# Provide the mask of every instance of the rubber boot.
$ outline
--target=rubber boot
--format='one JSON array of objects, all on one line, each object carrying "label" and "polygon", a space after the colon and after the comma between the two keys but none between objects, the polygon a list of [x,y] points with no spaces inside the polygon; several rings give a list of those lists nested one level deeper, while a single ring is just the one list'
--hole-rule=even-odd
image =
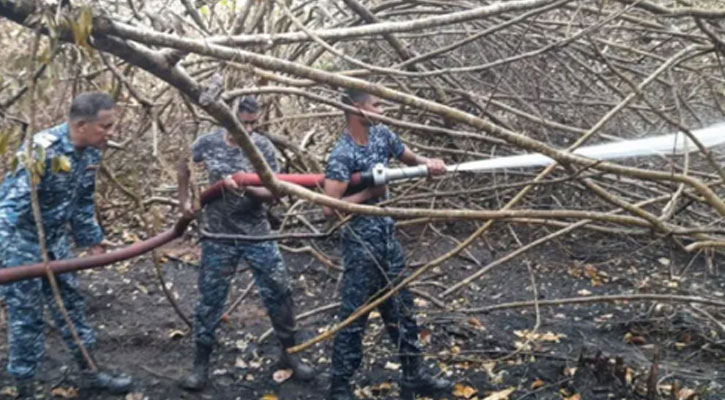
[{"label": "rubber boot", "polygon": [[349,381],[336,379],[333,378],[331,383],[329,395],[327,400],[356,400],[355,396]]},{"label": "rubber boot", "polygon": [[401,400],[415,400],[416,395],[420,395],[429,396],[438,394],[449,391],[452,386],[452,382],[442,378],[437,378],[422,371],[421,364],[421,355],[414,355],[402,357],[403,365],[403,378],[401,382]]},{"label": "rubber boot", "polygon": [[404,378],[401,384],[401,400],[414,400],[417,394],[427,396],[448,392],[452,386],[451,382],[442,378],[437,378],[430,375],[422,373],[414,377]]},{"label": "rubber boot", "polygon": [[123,375],[117,375],[100,371],[96,372],[88,371],[82,371],[81,374],[80,388],[84,390],[102,391],[112,394],[125,394],[131,391],[133,383],[132,379],[130,377]]},{"label": "rubber boot", "polygon": [[[86,360],[82,355],[80,351],[75,351],[74,357],[80,368],[80,375],[79,388],[82,390],[101,391],[113,394],[124,394],[131,391],[133,384],[131,377],[124,375],[118,375],[98,370],[94,372],[90,368]],[[92,348],[88,347],[87,350],[93,363],[98,366],[91,352]]]},{"label": "rubber boot", "polygon": [[32,379],[15,379],[15,385],[17,392],[17,399],[35,399],[36,389],[36,380]]},{"label": "rubber boot", "polygon": [[210,365],[210,358],[212,347],[197,344],[193,366],[190,373],[179,383],[180,387],[186,390],[195,391],[200,391],[207,385]]},{"label": "rubber boot", "polygon": [[279,364],[283,368],[288,368],[292,369],[294,378],[303,381],[309,381],[314,379],[316,375],[315,370],[310,366],[304,363],[298,353],[290,354],[287,350],[288,347],[293,347],[296,343],[294,337],[290,338],[284,338],[278,335],[281,346]]},{"label": "rubber boot", "polygon": [[281,350],[279,363],[281,367],[289,367],[294,373],[293,377],[302,381],[308,381],[315,378],[315,372],[313,368],[303,362],[298,353],[292,354],[288,353],[286,349],[296,345],[296,341],[295,337],[296,331],[293,302],[291,296],[287,296],[283,301],[279,309],[278,313],[271,317],[272,323],[281,346]]},{"label": "rubber boot", "polygon": [[316,375],[315,370],[310,366],[304,363],[301,358],[298,354],[289,354],[284,347],[282,350],[281,348],[280,364],[281,366],[290,368],[294,372],[293,376],[297,379],[304,381],[309,381],[314,379]]}]

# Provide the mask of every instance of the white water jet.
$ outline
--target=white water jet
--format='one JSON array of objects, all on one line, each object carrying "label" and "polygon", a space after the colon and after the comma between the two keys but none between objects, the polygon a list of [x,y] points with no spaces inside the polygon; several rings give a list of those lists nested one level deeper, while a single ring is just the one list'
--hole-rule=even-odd
[{"label": "white water jet", "polygon": [[[681,132],[653,137],[582,147],[573,151],[574,154],[597,160],[605,160],[627,158],[641,156],[682,154],[687,152],[698,151],[697,147],[688,136]],[[468,162],[447,166],[448,172],[484,172],[509,168],[518,168],[550,165],[556,161],[539,153],[504,157]],[[721,122],[702,129],[692,131],[692,133],[704,147],[709,148],[725,143],[725,122]]]}]

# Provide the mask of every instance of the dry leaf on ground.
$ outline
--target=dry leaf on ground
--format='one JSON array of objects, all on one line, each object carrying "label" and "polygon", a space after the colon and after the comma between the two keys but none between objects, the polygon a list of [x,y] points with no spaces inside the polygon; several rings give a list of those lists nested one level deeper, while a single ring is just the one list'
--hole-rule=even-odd
[{"label": "dry leaf on ground", "polygon": [[287,380],[292,376],[293,372],[291,369],[281,369],[274,372],[273,377],[274,381],[279,384],[282,383]]},{"label": "dry leaf on ground", "polygon": [[694,390],[687,388],[682,388],[678,393],[678,400],[691,400],[697,398],[697,394]]},{"label": "dry leaf on ground", "polygon": [[489,395],[482,400],[507,400],[509,399],[509,395],[515,391],[515,387],[509,387],[509,388],[496,392],[494,392]]},{"label": "dry leaf on ground", "polygon": [[531,385],[531,390],[539,388],[545,384],[541,379],[537,379]]},{"label": "dry leaf on ground", "polygon": [[559,343],[561,339],[568,337],[564,334],[557,334],[552,332],[540,333],[536,332],[532,332],[528,330],[515,330],[514,333],[517,337],[523,338],[527,340],[536,341],[554,342]]},{"label": "dry leaf on ground", "polygon": [[56,387],[51,390],[51,395],[54,397],[66,398],[67,399],[76,398],[80,395],[76,388],[68,387]]},{"label": "dry leaf on ground", "polygon": [[172,330],[168,335],[170,339],[180,339],[184,337],[186,335],[184,331],[178,330]]},{"label": "dry leaf on ground", "polygon": [[460,398],[469,399],[476,395],[477,391],[475,388],[457,383],[454,386],[452,394],[456,397]]},{"label": "dry leaf on ground", "polygon": [[398,363],[394,363],[389,361],[385,363],[384,369],[386,369],[395,371],[399,370],[401,365]]}]

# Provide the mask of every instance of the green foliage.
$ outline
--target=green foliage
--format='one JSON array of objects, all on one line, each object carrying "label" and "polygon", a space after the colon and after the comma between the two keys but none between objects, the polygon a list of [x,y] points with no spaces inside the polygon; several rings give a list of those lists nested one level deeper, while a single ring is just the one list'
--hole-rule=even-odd
[{"label": "green foliage", "polygon": [[90,50],[91,48],[88,43],[88,39],[92,31],[93,17],[91,6],[85,6],[81,8],[79,17],[77,21],[70,21],[70,27],[74,37],[75,44],[80,47]]},{"label": "green foliage", "polygon": [[11,173],[14,175],[16,173],[18,165],[19,165],[19,158],[16,154],[16,156],[14,156],[11,162]]},{"label": "green foliage", "polygon": [[40,180],[45,173],[45,164],[46,150],[41,146],[35,145],[33,149],[33,155],[29,158],[26,152],[19,152],[13,159],[11,165],[11,170],[13,174],[17,173],[18,167],[22,164],[26,170],[30,173],[31,179],[34,185],[39,184]]},{"label": "green foliage", "polygon": [[34,150],[34,157],[32,160],[28,169],[31,173],[33,181],[36,185],[40,182],[40,178],[44,175],[45,171],[45,162],[46,152],[44,147],[40,146],[35,146]]},{"label": "green foliage", "polygon": [[10,142],[11,133],[9,132],[0,132],[0,155],[4,155],[7,150],[9,142]]},{"label": "green foliage", "polygon": [[60,172],[70,172],[71,168],[70,161],[66,156],[60,155],[52,158],[51,163],[51,170],[53,174]]},{"label": "green foliage", "polygon": [[60,161],[59,157],[55,157],[51,159],[51,172],[54,174],[56,174],[61,170]]},{"label": "green foliage", "polygon": [[318,60],[313,66],[314,68],[319,69],[325,71],[333,71],[337,70],[337,66],[333,63],[330,62],[326,60]]},{"label": "green foliage", "polygon": [[50,63],[51,59],[52,53],[51,49],[49,47],[45,47],[41,49],[37,55],[37,61],[42,64],[46,64]]}]

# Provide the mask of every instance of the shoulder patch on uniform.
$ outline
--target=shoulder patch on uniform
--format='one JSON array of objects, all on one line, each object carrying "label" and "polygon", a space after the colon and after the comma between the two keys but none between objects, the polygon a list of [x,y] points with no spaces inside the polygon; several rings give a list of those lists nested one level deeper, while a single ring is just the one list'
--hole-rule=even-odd
[{"label": "shoulder patch on uniform", "polygon": [[51,145],[59,140],[59,137],[48,132],[41,132],[34,135],[33,138],[34,143],[39,145],[44,148],[50,147]]}]

